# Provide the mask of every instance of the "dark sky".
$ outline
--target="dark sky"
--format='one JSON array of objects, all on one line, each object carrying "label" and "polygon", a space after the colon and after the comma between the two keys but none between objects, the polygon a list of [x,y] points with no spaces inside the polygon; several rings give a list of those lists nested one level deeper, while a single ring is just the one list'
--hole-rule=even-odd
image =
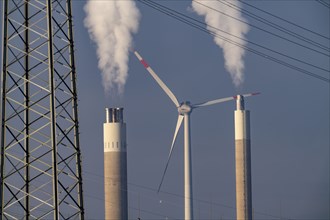
[{"label": "dark sky", "polygon": [[[180,22],[137,1],[141,16],[138,33],[133,36],[135,48],[140,52],[180,101],[188,100],[196,103],[243,93],[262,92],[259,96],[246,99],[246,108],[251,111],[252,167],[252,186],[254,217],[260,219],[329,219],[329,83],[269,60],[270,56],[329,79],[329,31],[330,9],[317,1],[299,1],[247,1],[252,5],[300,26],[326,36],[326,39],[243,4],[243,8],[328,48],[324,55],[266,33],[262,29],[277,35],[284,36],[297,43],[313,48],[318,48],[311,44],[288,35],[243,14],[243,16],[251,26],[245,38],[252,43],[246,45],[269,56],[266,58],[247,51],[244,58],[245,68],[245,81],[239,88],[235,87],[228,72],[224,66],[223,52],[214,42],[212,36]],[[73,1],[74,31],[78,85],[80,135],[83,163],[84,198],[87,219],[104,219],[103,176],[103,124],[105,120],[105,107],[124,107],[124,118],[127,124],[129,212],[130,219],[167,219],[183,219],[183,131],[179,133],[175,149],[160,194],[157,190],[165,166],[177,119],[177,111],[171,101],[150,76],[132,53],[129,58],[129,74],[123,95],[118,95],[116,91],[104,93],[100,71],[97,66],[96,45],[90,38],[83,22],[86,15],[83,8],[86,1]],[[191,122],[193,161],[194,212],[196,219],[235,219],[235,214],[234,101],[196,110],[192,113]],[[196,15],[191,9],[191,1],[160,1],[158,2],[187,15],[203,21],[202,17]],[[279,55],[283,54],[327,70],[323,71]],[[256,43],[278,52],[277,54],[255,46]]]}]

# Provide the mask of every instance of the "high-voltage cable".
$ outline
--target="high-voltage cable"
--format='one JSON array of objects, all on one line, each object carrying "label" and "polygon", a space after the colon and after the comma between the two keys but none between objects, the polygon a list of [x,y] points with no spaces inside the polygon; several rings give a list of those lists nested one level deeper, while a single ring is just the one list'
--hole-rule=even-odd
[{"label": "high-voltage cable", "polygon": [[[236,20],[240,22],[248,25],[259,30],[274,36],[287,41],[289,42],[297,45],[315,52],[329,57],[330,55],[329,53],[327,53],[321,52],[315,49],[294,41],[282,36],[275,33],[259,27],[255,25],[249,23],[245,21],[230,15],[219,10],[204,4],[199,1],[196,1],[196,3],[201,5],[212,10],[231,18]],[[330,51],[329,49],[328,51]],[[317,66],[316,68],[318,68]]]},{"label": "high-voltage cable", "polygon": [[243,8],[229,2],[225,0],[216,0],[219,2],[229,7],[241,12],[241,13],[246,15],[254,19],[278,30],[287,34],[300,40],[313,45],[317,47],[326,51],[329,51],[330,49],[330,48],[323,45],[317,42],[300,35],[296,33],[273,22],[266,20],[266,19],[252,13],[247,10],[243,9]]},{"label": "high-voltage cable", "polygon": [[330,4],[322,0],[317,0],[315,1],[326,7],[330,9]]},{"label": "high-voltage cable", "polygon": [[[194,200],[196,204],[201,203],[210,205],[211,204],[220,207],[233,210],[233,212],[236,208],[234,206],[222,204],[222,203],[215,202],[211,202],[207,200],[194,197],[193,200]],[[89,178],[89,182],[90,181],[97,183],[101,183],[102,181],[95,180],[95,177],[95,176],[103,179],[107,178],[102,175],[93,173],[94,172],[86,171],[82,171],[85,175],[84,179]],[[128,182],[129,186],[138,188],[155,193],[158,193],[158,189],[152,187],[134,183],[132,182]],[[275,219],[280,217],[269,213],[267,213],[254,209],[254,213],[260,215],[270,217]],[[160,192],[163,194],[175,197],[182,199],[184,198],[184,195],[182,195],[175,193],[161,190]],[[133,193],[137,194],[138,193],[131,190],[128,190],[128,194],[129,193]],[[98,197],[93,197],[96,199],[101,200],[99,201],[104,201],[103,197],[102,199]],[[94,177],[86,177],[86,175],[93,175]],[[127,190],[127,189],[121,189],[123,190]],[[282,218],[287,219],[283,217],[282,215]],[[153,197],[148,196],[151,198]],[[92,196],[87,196],[90,197]]]},{"label": "high-voltage cable", "polygon": [[[208,31],[205,27],[192,22],[193,21],[206,25],[208,25],[188,16],[155,2],[154,1],[138,0],[140,2],[152,8],[173,18],[184,23],[197,29],[213,36],[221,39],[227,42],[242,48],[255,54],[272,61],[302,73],[323,81],[330,83],[330,79],[319,75],[284,61],[254,49],[243,45],[236,42],[230,39],[224,37],[213,31]],[[286,55],[282,55],[303,63],[305,62]],[[312,64],[304,63],[311,66],[319,69],[320,68]],[[329,70],[321,68],[324,72],[329,72]],[[264,46],[258,45],[262,48]],[[216,30],[217,28],[212,27]],[[279,53],[278,51],[274,53]]]},{"label": "high-voltage cable", "polygon": [[[140,1],[144,1],[146,5],[147,4],[151,3],[149,6],[161,12],[182,22],[192,26],[203,31],[230,43],[232,43],[242,48],[243,47],[247,47],[230,39],[220,35],[215,32],[207,30],[204,26],[201,26],[192,22],[195,22],[206,26],[207,24],[191,17],[174,10],[155,2],[151,1],[143,0],[138,0]],[[274,50],[253,42],[237,36],[228,32],[212,26],[208,25],[208,26],[217,31],[219,31],[235,38],[239,39],[256,46],[269,51],[280,55],[285,57],[315,68],[326,72],[329,72],[329,70],[312,64],[302,60],[293,57]]]},{"label": "high-voltage cable", "polygon": [[[328,40],[330,40],[329,36],[325,36],[321,34],[309,29],[297,24],[286,19],[280,17],[269,12],[259,8],[251,4],[250,5],[247,1],[237,0],[242,3],[244,3],[243,4],[253,8],[264,13],[280,20],[287,23],[297,27],[306,31],[314,34],[320,37],[324,38]],[[320,0],[315,0],[318,1],[322,1]]]}]

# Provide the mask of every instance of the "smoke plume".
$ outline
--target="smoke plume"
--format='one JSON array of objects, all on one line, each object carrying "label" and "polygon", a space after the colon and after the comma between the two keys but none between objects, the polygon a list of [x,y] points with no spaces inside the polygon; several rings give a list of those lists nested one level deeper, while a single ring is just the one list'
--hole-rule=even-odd
[{"label": "smoke plume", "polygon": [[[226,14],[241,20],[245,20],[241,15],[240,11],[234,9],[230,7],[223,5],[221,9],[219,1],[204,1],[192,0],[192,6],[193,10],[200,16],[205,16],[205,21],[207,24],[207,29],[210,31],[217,31],[213,28],[219,29],[230,34],[230,35],[221,33],[220,31],[220,35],[225,37],[242,45],[246,44],[242,39],[244,39],[244,35],[248,32],[249,28],[247,24],[237,21],[232,18],[225,15]],[[219,47],[223,49],[224,56],[225,60],[225,66],[228,71],[231,75],[234,85],[238,86],[244,81],[244,77],[243,73],[244,69],[244,61],[243,59],[245,52],[243,48],[236,46],[217,37],[214,37],[214,41]],[[240,3],[236,0],[231,0],[229,4],[232,4],[236,6],[240,6]],[[223,14],[218,12],[220,11],[224,13]]]},{"label": "smoke plume", "polygon": [[139,24],[140,13],[133,0],[118,1],[114,0],[98,1],[100,0],[88,0],[85,6],[86,17],[84,22],[85,26],[88,30],[91,39],[95,42],[97,47],[98,67],[102,74],[103,85],[106,93],[113,89],[117,89],[120,94],[123,93],[125,84],[128,75],[128,68],[129,50],[132,45],[132,34],[137,32]]}]

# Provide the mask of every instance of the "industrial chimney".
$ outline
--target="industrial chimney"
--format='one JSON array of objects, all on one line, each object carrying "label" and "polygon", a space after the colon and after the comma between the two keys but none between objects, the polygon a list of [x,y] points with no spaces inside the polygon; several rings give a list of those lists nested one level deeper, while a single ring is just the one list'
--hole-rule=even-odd
[{"label": "industrial chimney", "polygon": [[250,135],[250,116],[249,111],[245,110],[244,105],[244,97],[241,95],[237,95],[237,108],[235,112],[235,146],[236,180],[236,214],[237,220],[252,220],[252,203],[251,180],[251,158]]},{"label": "industrial chimney", "polygon": [[104,173],[105,207],[105,219],[110,220],[124,220],[128,219],[127,190],[127,155],[126,132],[126,124],[123,120],[123,108],[106,108],[106,121],[104,124]]}]

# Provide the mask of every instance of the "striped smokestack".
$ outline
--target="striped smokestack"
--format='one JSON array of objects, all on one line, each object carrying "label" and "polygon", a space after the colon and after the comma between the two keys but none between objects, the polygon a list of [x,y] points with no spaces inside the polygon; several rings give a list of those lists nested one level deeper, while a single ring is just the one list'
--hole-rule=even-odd
[{"label": "striped smokestack", "polygon": [[250,134],[250,115],[249,111],[245,110],[244,105],[244,97],[238,94],[237,99],[237,109],[235,112],[235,148],[236,182],[236,214],[237,220],[252,220],[252,203],[251,180],[251,157]]},{"label": "striped smokestack", "polygon": [[124,220],[128,219],[127,190],[127,158],[126,129],[126,124],[123,120],[123,108],[106,108],[106,121],[104,124],[104,173],[105,207],[105,219],[110,220]]}]

